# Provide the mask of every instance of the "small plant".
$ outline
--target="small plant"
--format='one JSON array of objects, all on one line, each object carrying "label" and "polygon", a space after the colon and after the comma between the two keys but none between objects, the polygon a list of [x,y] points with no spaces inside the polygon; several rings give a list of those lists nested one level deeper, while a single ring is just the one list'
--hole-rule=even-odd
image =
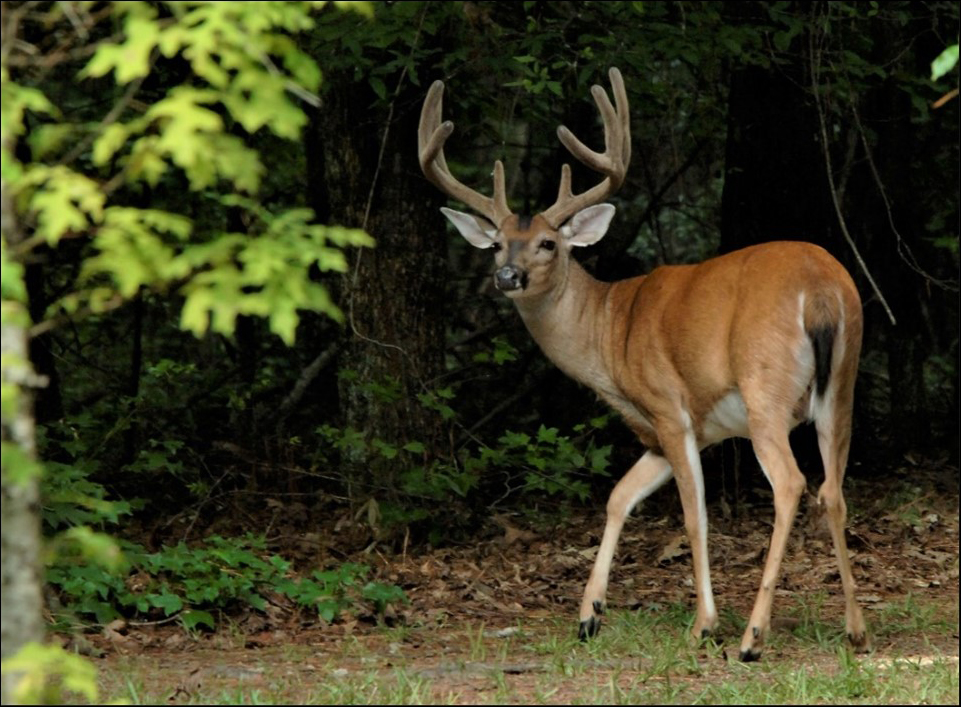
[{"label": "small plant", "polygon": [[498,440],[498,447],[482,447],[477,456],[465,459],[464,467],[476,473],[489,469],[511,470],[512,477],[521,477],[521,491],[527,494],[538,493],[583,501],[590,496],[590,475],[607,476],[611,445],[596,446],[589,433],[605,427],[608,417],[593,418],[588,424],[577,424],[572,431],[581,435],[580,439],[562,435],[557,428],[539,427],[535,437],[522,432],[505,432]]},{"label": "small plant", "polygon": [[[570,434],[564,434],[557,428],[541,425],[535,434],[507,430],[492,444],[464,447],[457,453],[445,455],[417,440],[390,440],[370,436],[352,427],[339,428],[327,424],[317,428],[319,456],[315,464],[329,467],[337,465],[330,452],[338,454],[341,462],[356,464],[389,463],[397,481],[394,499],[377,499],[377,527],[372,528],[379,537],[390,536],[395,529],[415,524],[426,527],[430,542],[437,545],[457,530],[451,523],[449,508],[456,503],[479,508],[489,504],[491,490],[496,489],[496,503],[512,495],[559,497],[565,501],[585,501],[590,495],[593,476],[607,476],[612,446],[596,443],[597,432],[606,427],[610,417],[600,416],[573,427]],[[438,424],[447,424],[458,416],[452,404],[456,396],[452,388],[442,388],[417,395],[421,404],[438,417]],[[512,360],[516,352],[506,341],[496,339],[492,353],[479,354],[480,360],[500,364]],[[389,403],[395,386],[388,381],[376,386],[366,386],[363,392]],[[355,376],[351,371],[341,371],[341,376],[349,379]]]},{"label": "small plant", "polygon": [[150,554],[130,543],[123,547],[129,563],[129,572],[123,576],[97,565],[82,563],[59,563],[48,570],[48,582],[59,589],[64,604],[77,614],[93,616],[101,625],[119,617],[132,615],[169,617],[178,614],[182,625],[189,630],[200,626],[215,627],[214,611],[228,612],[239,606],[248,606],[258,610],[266,609],[265,591],[276,591],[326,621],[332,621],[343,611],[364,603],[372,604],[378,615],[382,615],[388,605],[406,602],[406,596],[398,586],[365,580],[370,568],[348,562],[333,570],[314,571],[307,577],[293,577],[290,562],[277,555],[267,555],[264,538],[248,535],[242,538],[209,537],[202,545],[190,547],[183,543]]},{"label": "small plant", "polygon": [[58,645],[43,645],[30,642],[14,655],[3,660],[2,671],[5,676],[12,674],[19,676],[12,693],[16,704],[65,704],[68,698],[77,694],[82,695],[92,704],[99,704],[99,692],[96,676],[97,670],[90,662]]}]

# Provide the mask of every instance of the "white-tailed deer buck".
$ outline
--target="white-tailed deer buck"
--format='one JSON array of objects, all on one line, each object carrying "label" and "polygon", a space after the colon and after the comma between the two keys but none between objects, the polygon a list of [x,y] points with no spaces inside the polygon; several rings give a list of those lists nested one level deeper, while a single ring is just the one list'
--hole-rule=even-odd
[{"label": "white-tailed deer buck", "polygon": [[709,570],[705,494],[699,450],[728,437],[749,437],[774,494],[775,522],[760,588],[739,648],[741,660],[756,660],[769,627],[773,594],[799,500],[807,485],[789,446],[789,431],[803,421],[815,423],[825,476],[817,497],[827,516],[846,601],[846,631],[854,647],[867,647],[866,625],[857,602],[845,537],[846,508],[841,487],[850,445],[853,392],[863,329],[859,295],[847,271],[821,247],[801,242],[774,242],[750,247],[694,265],[659,267],[648,275],[610,283],[594,280],[571,255],[572,248],[593,245],[604,236],[616,209],[601,202],[623,184],[631,151],[628,101],[620,71],[610,69],[615,105],[599,85],[591,89],[604,123],[605,152],[593,152],[562,125],[557,136],[577,160],[604,176],[592,189],[573,195],[569,165],[564,164],[557,201],[534,217],[516,215],[508,208],[502,162],[494,163],[492,199],[458,182],[448,168],[442,149],[454,126],[441,121],[443,82],[433,83],[423,105],[419,128],[419,162],[427,179],[485,218],[445,208],[443,213],[470,244],[495,251],[495,287],[513,300],[529,332],[547,356],[568,375],[597,391],[624,419],[648,450],[617,484],[609,498],[603,538],[581,603],[579,636],[584,639],[598,632],[613,554],[623,525],[632,508],[673,476],[679,491],[692,552],[697,602],[694,636],[708,636],[718,623]]}]

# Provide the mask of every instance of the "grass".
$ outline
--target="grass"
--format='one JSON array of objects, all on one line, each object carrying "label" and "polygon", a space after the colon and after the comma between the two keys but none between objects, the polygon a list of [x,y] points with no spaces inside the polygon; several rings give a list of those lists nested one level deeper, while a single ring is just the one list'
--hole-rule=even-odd
[{"label": "grass", "polygon": [[925,602],[915,594],[910,592],[897,602],[889,602],[880,610],[877,621],[881,635],[949,633],[953,630],[957,631],[959,623],[958,608],[956,604],[953,612],[945,613],[942,607]]},{"label": "grass", "polygon": [[[205,676],[174,701],[204,704],[463,704],[467,703],[582,704],[877,704],[958,703],[958,659],[942,657],[936,645],[956,656],[957,606],[953,616],[913,595],[872,614],[872,623],[887,645],[922,644],[931,660],[923,665],[888,648],[884,655],[854,656],[843,642],[843,629],[833,617],[821,619],[826,597],[814,593],[784,609],[798,621],[793,631],[774,631],[760,663],[743,664],[734,659],[744,620],[732,614],[722,614],[722,631],[731,643],[695,642],[687,637],[692,618],[688,607],[670,605],[610,613],[599,636],[584,645],[577,641],[569,621],[545,620],[519,624],[517,632],[502,637],[483,623],[459,626],[394,628],[324,641],[320,647],[289,645],[255,651],[200,651],[179,655],[177,667],[164,669],[155,658],[140,656],[112,660],[102,672],[103,697],[139,704],[166,703],[190,674]],[[233,663],[234,672],[216,668]]]}]

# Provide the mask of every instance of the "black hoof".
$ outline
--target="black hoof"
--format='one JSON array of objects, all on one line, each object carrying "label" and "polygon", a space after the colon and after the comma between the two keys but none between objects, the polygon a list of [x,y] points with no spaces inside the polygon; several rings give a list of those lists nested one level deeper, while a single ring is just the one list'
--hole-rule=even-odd
[{"label": "black hoof", "polygon": [[739,655],[740,661],[745,662],[754,662],[759,660],[761,653],[752,649],[748,650],[742,650]]},{"label": "black hoof", "polygon": [[578,634],[579,640],[584,641],[597,635],[600,629],[601,623],[600,617],[593,616],[588,619],[580,622]]},{"label": "black hoof", "polygon": [[708,628],[703,628],[700,634],[701,639],[711,638],[710,637],[712,636],[712,631]]},{"label": "black hoof", "polygon": [[855,634],[848,633],[847,636],[848,640],[856,653],[866,653],[871,651],[870,641],[865,633]]}]

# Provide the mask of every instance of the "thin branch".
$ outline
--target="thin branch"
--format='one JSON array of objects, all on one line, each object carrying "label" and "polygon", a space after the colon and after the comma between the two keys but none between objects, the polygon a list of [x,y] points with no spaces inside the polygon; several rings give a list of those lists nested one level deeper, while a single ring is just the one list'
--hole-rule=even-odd
[{"label": "thin branch", "polygon": [[932,109],[938,109],[944,106],[946,103],[955,98],[959,95],[959,88],[955,88],[945,94],[940,98],[932,103]]},{"label": "thin branch", "polygon": [[90,133],[56,164],[61,165],[68,165],[80,156],[103,132],[106,127],[117,121],[122,113],[130,104],[141,86],[144,77],[139,77],[129,84],[124,94],[101,121],[95,130]]},{"label": "thin branch", "polygon": [[74,10],[74,3],[70,2],[59,2],[58,4],[69,21],[73,26],[74,30],[79,38],[85,42],[89,37],[89,34],[83,22]]},{"label": "thin branch", "polygon": [[895,224],[891,204],[873,157],[860,117],[856,103],[852,100],[852,111],[869,166],[885,208],[888,221],[891,231],[896,236],[898,253],[902,260],[913,271],[941,289],[954,292],[959,290],[957,282],[947,280],[941,280],[927,273],[919,264],[909,245],[902,236]]},{"label": "thin branch", "polygon": [[[929,274],[921,267],[907,242],[903,239],[895,224],[891,204],[873,157],[873,152],[868,142],[866,131],[862,124],[856,98],[851,98],[851,108],[857,130],[873,177],[885,207],[889,225],[897,240],[898,255],[905,264],[916,273],[939,288],[949,291],[958,292],[958,286],[956,282],[949,280],[940,280]],[[841,69],[847,80],[853,84],[847,70],[846,64],[842,62]],[[844,190],[843,186],[840,191],[842,202]],[[949,100],[949,96],[944,96],[941,101]]]},{"label": "thin branch", "polygon": [[279,428],[281,424],[290,414],[294,407],[298,404],[305,394],[309,386],[316,378],[331,362],[339,352],[340,346],[336,343],[316,357],[302,372],[291,391],[278,406],[275,413],[272,417],[272,422]]},{"label": "thin branch", "polygon": [[[321,107],[322,103],[320,98],[317,94],[312,92],[290,80],[284,80],[284,86],[286,90],[298,97],[306,103],[316,108]],[[271,59],[266,53],[261,53],[259,57],[263,65],[267,68],[268,72],[276,76],[282,76],[280,71]]]},{"label": "thin branch", "polygon": [[63,324],[69,322],[78,317],[83,317],[93,314],[101,314],[118,308],[127,302],[127,301],[122,295],[116,294],[102,305],[96,310],[89,306],[83,308],[74,313],[62,315],[37,323],[28,330],[28,337],[33,338],[42,335]]},{"label": "thin branch", "polygon": [[484,415],[469,428],[465,430],[460,437],[456,441],[454,446],[459,449],[469,441],[477,441],[475,433],[487,423],[505,410],[509,408],[517,402],[526,398],[542,383],[542,376],[538,376],[525,387],[504,399],[492,408],[489,412]]},{"label": "thin branch", "polygon": [[[662,200],[664,196],[695,162],[707,141],[699,138],[684,161],[662,184],[652,195],[643,213],[637,221],[640,225],[649,220],[659,244],[662,258],[666,261],[667,257],[665,246],[662,239],[659,226],[656,217],[656,213],[663,205]],[[653,179],[645,165],[645,174],[648,178],[649,187],[654,187]]]},{"label": "thin branch", "polygon": [[833,203],[842,233],[853,253],[861,269],[886,312],[892,324],[896,326],[896,318],[867,267],[847,227],[833,175],[825,114],[818,87],[819,79],[819,66],[820,50],[816,51],[814,40],[814,31],[809,32],[809,56],[811,72],[811,84],[818,115],[822,147],[824,154],[824,161],[828,183]]},{"label": "thin branch", "polygon": [[24,43],[18,37],[21,20],[36,6],[41,3],[35,1],[24,3],[24,4],[14,9],[9,9],[9,3],[3,3],[3,17],[4,21],[0,30],[0,61],[5,67],[9,64],[10,54],[14,46]]}]

